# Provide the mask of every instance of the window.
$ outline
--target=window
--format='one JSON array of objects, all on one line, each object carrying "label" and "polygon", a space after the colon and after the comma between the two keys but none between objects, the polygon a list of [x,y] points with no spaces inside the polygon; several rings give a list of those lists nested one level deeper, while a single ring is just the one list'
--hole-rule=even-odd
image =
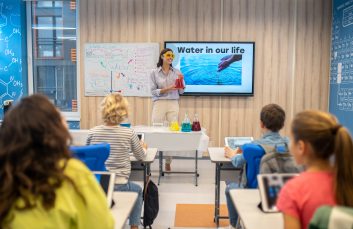
[{"label": "window", "polygon": [[63,57],[63,40],[62,42],[63,34],[63,21],[61,16],[37,16],[36,19],[37,24],[36,25],[36,46],[35,46],[37,50],[36,55],[38,58]]},{"label": "window", "polygon": [[37,3],[37,7],[39,8],[54,7],[63,7],[63,2],[61,1],[38,1]]},{"label": "window", "polygon": [[76,20],[77,16],[76,1],[32,1],[27,4],[27,11],[30,12],[28,23],[30,23],[31,31],[28,31],[32,44],[28,44],[31,48],[30,52],[32,55],[32,72],[31,77],[33,80],[33,93],[41,93],[47,95],[52,102],[62,111],[70,117],[79,117],[77,104],[78,92],[77,78],[78,74],[76,55],[77,41],[77,31]]}]

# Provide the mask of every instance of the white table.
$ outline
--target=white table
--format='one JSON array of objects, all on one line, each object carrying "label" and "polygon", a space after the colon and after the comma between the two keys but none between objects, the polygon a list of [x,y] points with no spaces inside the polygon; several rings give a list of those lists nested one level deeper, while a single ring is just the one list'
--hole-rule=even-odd
[{"label": "white table", "polygon": [[235,189],[230,191],[230,195],[232,199],[234,205],[245,228],[248,229],[255,229],[259,228],[264,229],[283,229],[284,227],[283,217],[281,213],[265,213],[260,210],[257,206],[260,202],[260,195],[258,189]]},{"label": "white table", "polygon": [[226,216],[221,216],[219,215],[220,211],[220,190],[221,172],[224,171],[235,170],[242,171],[242,169],[236,168],[232,166],[231,161],[230,159],[225,157],[224,154],[224,148],[222,147],[209,147],[208,150],[211,162],[216,164],[215,175],[215,206],[214,217],[214,221],[217,225],[218,227],[219,223],[219,219],[221,219],[230,218]]},{"label": "white table", "polygon": [[[195,184],[197,187],[198,167],[198,151],[202,152],[207,150],[209,138],[204,131],[194,132],[189,132],[171,131],[166,127],[140,126],[132,126],[136,133],[145,133],[144,141],[147,143],[148,147],[157,148],[159,152],[159,175],[158,184],[160,184],[160,180],[161,176],[164,176],[164,173],[188,173],[195,174]],[[172,151],[181,155],[185,152],[190,151],[195,153],[195,170],[192,172],[175,172],[177,171],[169,172],[163,171],[163,151]],[[70,130],[70,134],[72,135],[73,139],[73,145],[85,145],[88,136],[89,130],[83,129],[78,130]]]},{"label": "white table", "polygon": [[137,198],[137,193],[133,192],[114,192],[113,196],[114,202],[115,200],[115,205],[111,210],[112,213],[115,220],[115,229],[120,229],[124,228],[124,225],[129,215],[132,210]]},{"label": "white table", "polygon": [[[160,178],[166,173],[178,173],[195,174],[195,185],[198,186],[198,181],[197,179],[199,175],[198,172],[198,150],[202,150],[201,148],[206,144],[201,140],[203,135],[207,141],[206,145],[208,145],[208,138],[204,131],[192,132],[171,131],[168,127],[142,126],[135,126],[131,128],[133,128],[136,133],[144,133],[144,137],[145,141],[149,147],[158,148],[159,154],[159,175],[158,184],[160,184]],[[189,171],[163,171],[163,151],[172,151],[176,153],[181,152],[186,152],[188,151],[195,152],[195,169],[193,172]]]}]

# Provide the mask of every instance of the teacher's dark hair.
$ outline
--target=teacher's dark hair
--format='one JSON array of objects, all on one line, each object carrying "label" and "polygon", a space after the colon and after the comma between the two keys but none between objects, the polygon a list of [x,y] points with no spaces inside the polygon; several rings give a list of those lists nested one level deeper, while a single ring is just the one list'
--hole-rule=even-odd
[{"label": "teacher's dark hair", "polygon": [[[173,50],[169,48],[167,48],[163,49],[160,53],[159,58],[157,65],[157,67],[161,67],[163,65],[163,61],[162,57],[165,53],[169,51],[173,53]],[[172,67],[172,64],[171,65]]]},{"label": "teacher's dark hair", "polygon": [[[22,98],[19,103],[12,107],[6,114],[0,130],[0,228],[6,227],[15,217],[11,212],[11,208],[20,211],[29,210],[36,207],[40,203],[46,211],[54,207],[57,193],[56,190],[61,187],[64,181],[73,186],[74,190],[83,198],[83,197],[72,179],[64,174],[65,167],[72,156],[67,145],[72,141],[68,130],[64,123],[63,118],[54,105],[43,95],[38,94]],[[17,200],[21,200],[21,204],[18,204]]]}]

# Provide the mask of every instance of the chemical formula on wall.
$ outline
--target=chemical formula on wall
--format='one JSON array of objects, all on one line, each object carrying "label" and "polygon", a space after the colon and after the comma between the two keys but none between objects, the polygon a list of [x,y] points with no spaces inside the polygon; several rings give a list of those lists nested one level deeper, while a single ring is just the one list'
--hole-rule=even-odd
[{"label": "chemical formula on wall", "polygon": [[0,119],[2,118],[3,112],[3,102],[6,100],[16,100],[22,96],[24,92],[22,62],[22,49],[23,37],[21,26],[21,18],[20,11],[23,3],[19,0],[0,0],[0,110]]},{"label": "chemical formula on wall", "polygon": [[353,122],[352,118],[353,106],[353,0],[333,0],[333,13],[331,45],[331,58],[330,81],[330,88],[329,111],[337,116],[340,122],[352,131],[353,131]]}]

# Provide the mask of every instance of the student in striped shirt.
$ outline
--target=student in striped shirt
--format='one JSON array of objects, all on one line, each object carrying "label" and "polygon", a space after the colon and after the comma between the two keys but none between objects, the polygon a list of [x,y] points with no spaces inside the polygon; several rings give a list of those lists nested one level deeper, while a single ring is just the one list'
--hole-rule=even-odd
[{"label": "student in striped shirt", "polygon": [[128,102],[121,94],[113,93],[114,94],[107,95],[102,102],[101,106],[102,112],[102,117],[104,124],[97,126],[90,130],[87,141],[87,145],[91,144],[106,143],[110,143],[110,154],[105,164],[108,170],[116,173],[115,191],[130,191],[138,193],[138,198],[132,211],[129,218],[131,229],[137,229],[140,223],[140,219],[142,207],[142,188],[138,185],[128,180],[131,172],[131,165],[129,153],[132,153],[138,160],[142,160],[144,158],[147,147],[144,143],[140,142],[138,137],[134,130],[127,127],[125,127],[118,125],[128,117]]}]

